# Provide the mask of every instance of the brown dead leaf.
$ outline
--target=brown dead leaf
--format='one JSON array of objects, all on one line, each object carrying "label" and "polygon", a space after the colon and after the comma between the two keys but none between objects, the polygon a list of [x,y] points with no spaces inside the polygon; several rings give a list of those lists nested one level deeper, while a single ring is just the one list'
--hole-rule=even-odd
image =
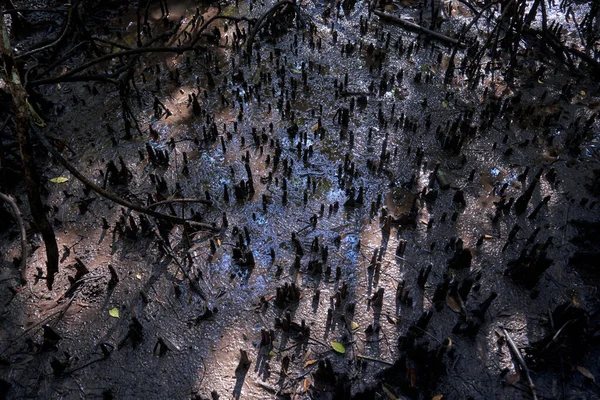
[{"label": "brown dead leaf", "polygon": [[310,388],[311,382],[312,384],[310,377],[309,379],[308,377],[303,380],[303,391],[306,392]]},{"label": "brown dead leaf", "polygon": [[504,384],[507,385],[513,385],[520,381],[520,375],[519,373],[515,373],[515,374],[510,375],[505,379]]},{"label": "brown dead leaf", "polygon": [[576,369],[577,371],[585,377],[593,382],[595,382],[595,378],[593,374],[587,369],[581,366],[577,366]]},{"label": "brown dead leaf", "polygon": [[461,312],[461,308],[459,303],[457,299],[454,296],[448,295],[446,299],[446,302],[449,308],[453,311],[457,313],[459,313]]},{"label": "brown dead leaf", "polygon": [[302,359],[305,362],[312,359],[313,355],[312,351],[309,348],[304,355]]},{"label": "brown dead leaf", "polygon": [[413,368],[409,368],[407,372],[409,376],[410,386],[410,388],[415,388],[416,386],[416,370]]},{"label": "brown dead leaf", "polygon": [[304,365],[304,367],[307,367],[314,364],[319,360],[316,359],[310,359],[312,360],[307,360]]},{"label": "brown dead leaf", "polygon": [[432,398],[431,400],[442,400],[444,396],[443,394],[439,394],[433,397]]}]

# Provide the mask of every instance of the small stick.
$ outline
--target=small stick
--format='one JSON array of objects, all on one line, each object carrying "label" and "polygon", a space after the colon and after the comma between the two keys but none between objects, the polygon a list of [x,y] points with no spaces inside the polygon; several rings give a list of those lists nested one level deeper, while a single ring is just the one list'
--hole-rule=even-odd
[{"label": "small stick", "polygon": [[28,254],[26,234],[25,226],[23,220],[20,210],[12,197],[0,192],[0,198],[6,202],[10,204],[14,215],[18,222],[21,236],[21,266],[20,270],[22,283],[25,284],[26,282],[26,271]]},{"label": "small stick", "polygon": [[388,365],[393,365],[393,363],[383,360],[370,357],[364,355],[358,354],[357,357],[361,359],[371,361],[380,363]]},{"label": "small stick", "polygon": [[520,352],[515,343],[512,339],[504,327],[502,329],[510,349],[517,361],[520,367],[523,371],[526,377],[533,399],[537,400],[537,396],[535,392],[535,388],[529,372],[529,370]]}]

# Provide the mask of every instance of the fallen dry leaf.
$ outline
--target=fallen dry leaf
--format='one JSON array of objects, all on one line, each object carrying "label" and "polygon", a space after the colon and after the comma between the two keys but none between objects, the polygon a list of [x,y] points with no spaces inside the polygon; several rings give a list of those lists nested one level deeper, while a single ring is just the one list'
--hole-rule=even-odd
[{"label": "fallen dry leaf", "polygon": [[577,366],[576,369],[577,371],[585,377],[593,382],[595,382],[595,378],[593,374],[587,369],[581,366]]},{"label": "fallen dry leaf", "polygon": [[517,383],[520,379],[520,375],[519,373],[515,373],[515,374],[510,375],[505,379],[504,383],[507,385],[513,385]]},{"label": "fallen dry leaf", "polygon": [[457,299],[452,296],[448,295],[446,299],[446,302],[449,308],[453,311],[457,313],[459,313],[461,312],[461,308]]},{"label": "fallen dry leaf", "polygon": [[312,360],[307,360],[304,365],[304,367],[307,367],[314,364],[319,360],[316,359],[310,359]]},{"label": "fallen dry leaf", "polygon": [[308,391],[309,388],[312,382],[311,381],[309,378],[305,378],[303,381],[303,390],[304,392]]},{"label": "fallen dry leaf", "polygon": [[410,388],[415,388],[416,386],[416,370],[413,368],[409,368],[408,371],[410,384]]}]

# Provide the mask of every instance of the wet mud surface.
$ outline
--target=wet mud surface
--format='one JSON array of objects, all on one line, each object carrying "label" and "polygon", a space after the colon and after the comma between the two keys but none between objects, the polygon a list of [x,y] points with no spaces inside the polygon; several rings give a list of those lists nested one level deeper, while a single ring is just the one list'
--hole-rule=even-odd
[{"label": "wet mud surface", "polygon": [[[9,223],[2,234],[0,377],[7,398],[144,398],[443,399],[532,398],[527,376],[510,344],[514,343],[526,363],[538,398],[597,399],[599,314],[598,301],[598,132],[599,86],[583,68],[577,76],[533,43],[521,51],[512,82],[505,80],[509,59],[482,57],[476,81],[467,78],[469,50],[457,50],[453,77],[446,74],[454,47],[395,25],[371,13],[367,2],[345,2],[338,13],[334,3],[305,1],[295,6],[285,4],[253,38],[251,58],[246,55],[251,31],[246,21],[215,20],[205,32],[200,50],[180,54],[149,53],[138,59],[127,96],[132,111],[130,135],[124,126],[121,99],[113,86],[96,82],[48,84],[37,89],[53,104],[45,112],[43,133],[63,145],[62,154],[91,180],[131,202],[144,204],[181,198],[210,200],[204,203],[170,203],[155,209],[215,226],[215,231],[186,229],[126,210],[89,190],[39,147],[38,164],[61,254],[61,266],[52,292],[44,284],[45,256],[40,238],[32,227],[26,287],[18,285],[19,236]],[[220,6],[169,1],[167,24],[157,2],[150,2],[149,21],[153,38],[178,21],[193,35],[192,19],[217,15],[258,18],[276,3],[224,3]],[[91,14],[89,26],[98,37],[136,47],[136,6]],[[464,4],[450,2],[440,12],[438,32],[456,38],[474,14]],[[382,9],[429,27],[431,11],[412,2],[389,3]],[[486,42],[491,22],[502,12],[493,8],[460,39],[470,44]],[[548,5],[548,20],[565,18],[558,4]],[[84,52],[65,63],[72,67],[93,57]],[[100,73],[117,69],[123,60],[98,65]],[[179,33],[164,45],[186,44],[187,34]],[[25,211],[26,197],[15,181],[13,191]],[[588,9],[573,7],[573,18],[581,18]],[[29,46],[25,38],[16,48]]]}]

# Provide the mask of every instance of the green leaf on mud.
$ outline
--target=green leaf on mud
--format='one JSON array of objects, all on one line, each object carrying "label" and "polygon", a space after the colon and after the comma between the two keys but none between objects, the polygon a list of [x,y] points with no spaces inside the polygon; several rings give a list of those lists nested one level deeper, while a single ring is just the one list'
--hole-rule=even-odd
[{"label": "green leaf on mud", "polygon": [[330,343],[334,351],[335,351],[341,354],[345,354],[346,350],[344,346],[341,343],[333,341]]},{"label": "green leaf on mud", "polygon": [[69,181],[69,179],[65,177],[59,176],[61,177],[57,177],[50,179],[51,182],[56,183],[64,183],[68,181]]},{"label": "green leaf on mud", "polygon": [[115,307],[114,307],[109,310],[109,315],[114,318],[119,318],[119,309]]},{"label": "green leaf on mud", "polygon": [[352,330],[355,330],[359,328],[359,324],[353,321],[351,321],[350,325]]}]

